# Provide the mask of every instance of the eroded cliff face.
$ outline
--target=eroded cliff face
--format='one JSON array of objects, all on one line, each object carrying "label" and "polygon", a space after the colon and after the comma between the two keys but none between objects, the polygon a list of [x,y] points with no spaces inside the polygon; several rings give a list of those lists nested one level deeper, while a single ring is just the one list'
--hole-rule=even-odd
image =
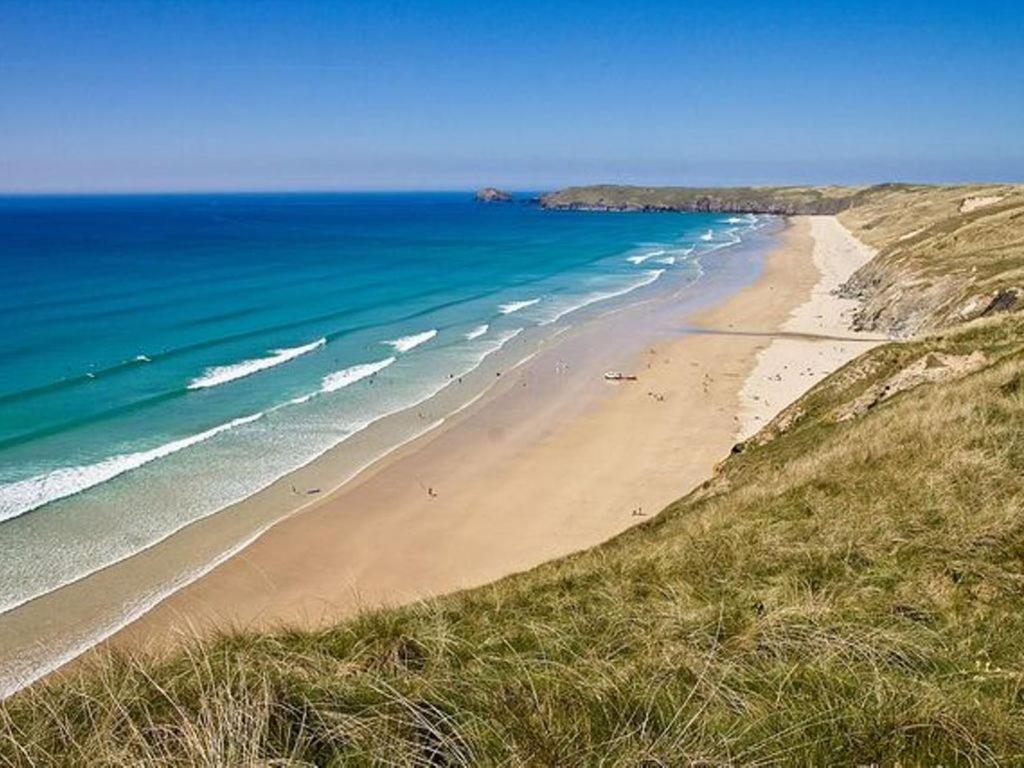
[{"label": "eroded cliff face", "polygon": [[862,301],[854,322],[858,329],[886,332],[900,338],[990,315],[1024,309],[1024,187],[1018,185],[976,186],[920,186],[895,190],[883,190],[865,196],[838,217],[856,236],[879,249],[878,255],[854,275],[842,289],[843,295]]}]

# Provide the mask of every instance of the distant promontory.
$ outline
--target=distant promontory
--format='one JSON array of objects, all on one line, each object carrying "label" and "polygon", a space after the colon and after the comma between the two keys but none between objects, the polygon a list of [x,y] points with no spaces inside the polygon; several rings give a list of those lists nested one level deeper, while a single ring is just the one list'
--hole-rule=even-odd
[{"label": "distant promontory", "polygon": [[862,187],[733,187],[711,188],[681,187],[650,187],[607,185],[572,187],[543,195],[539,200],[542,207],[554,209],[609,211],[667,211],[770,214],[787,215],[810,214],[837,214],[854,204],[866,189]]}]

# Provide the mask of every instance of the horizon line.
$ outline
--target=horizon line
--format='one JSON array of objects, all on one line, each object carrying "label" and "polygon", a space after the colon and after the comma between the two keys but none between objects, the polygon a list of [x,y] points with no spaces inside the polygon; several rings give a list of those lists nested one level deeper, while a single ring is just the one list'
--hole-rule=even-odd
[{"label": "horizon line", "polygon": [[535,194],[574,187],[610,186],[615,187],[702,189],[757,188],[871,187],[884,185],[945,186],[1003,186],[1024,184],[1024,179],[1013,181],[952,180],[944,181],[920,181],[892,179],[883,181],[853,183],[831,182],[807,183],[695,184],[616,182],[610,181],[556,185],[545,185],[541,187],[517,187],[489,184],[478,186],[461,187],[329,188],[265,188],[161,189],[115,190],[102,189],[34,190],[0,190],[0,198],[115,197],[156,197],[222,195],[302,195],[379,194],[472,193],[491,187],[517,194]]}]

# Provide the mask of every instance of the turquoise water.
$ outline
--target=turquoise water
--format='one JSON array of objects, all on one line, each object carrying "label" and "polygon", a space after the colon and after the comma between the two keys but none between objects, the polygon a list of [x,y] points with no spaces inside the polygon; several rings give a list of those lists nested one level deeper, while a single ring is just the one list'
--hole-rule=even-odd
[{"label": "turquoise water", "polygon": [[758,220],[698,214],[600,214],[545,211],[532,204],[481,205],[462,194],[252,195],[0,199],[0,314],[7,332],[0,337],[0,613],[129,556],[283,476],[386,415],[420,403],[494,355],[583,319],[591,311],[673,282],[699,280],[701,258],[740,239]]}]

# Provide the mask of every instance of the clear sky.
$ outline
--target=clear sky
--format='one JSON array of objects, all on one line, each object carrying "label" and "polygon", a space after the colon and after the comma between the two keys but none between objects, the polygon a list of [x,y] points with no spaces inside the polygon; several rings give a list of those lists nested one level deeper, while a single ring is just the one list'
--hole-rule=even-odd
[{"label": "clear sky", "polygon": [[553,2],[465,2],[192,0],[63,2],[0,0],[0,191],[471,188],[485,183],[531,190],[584,182],[695,184],[977,180],[1024,180],[1024,1],[818,2]]}]

